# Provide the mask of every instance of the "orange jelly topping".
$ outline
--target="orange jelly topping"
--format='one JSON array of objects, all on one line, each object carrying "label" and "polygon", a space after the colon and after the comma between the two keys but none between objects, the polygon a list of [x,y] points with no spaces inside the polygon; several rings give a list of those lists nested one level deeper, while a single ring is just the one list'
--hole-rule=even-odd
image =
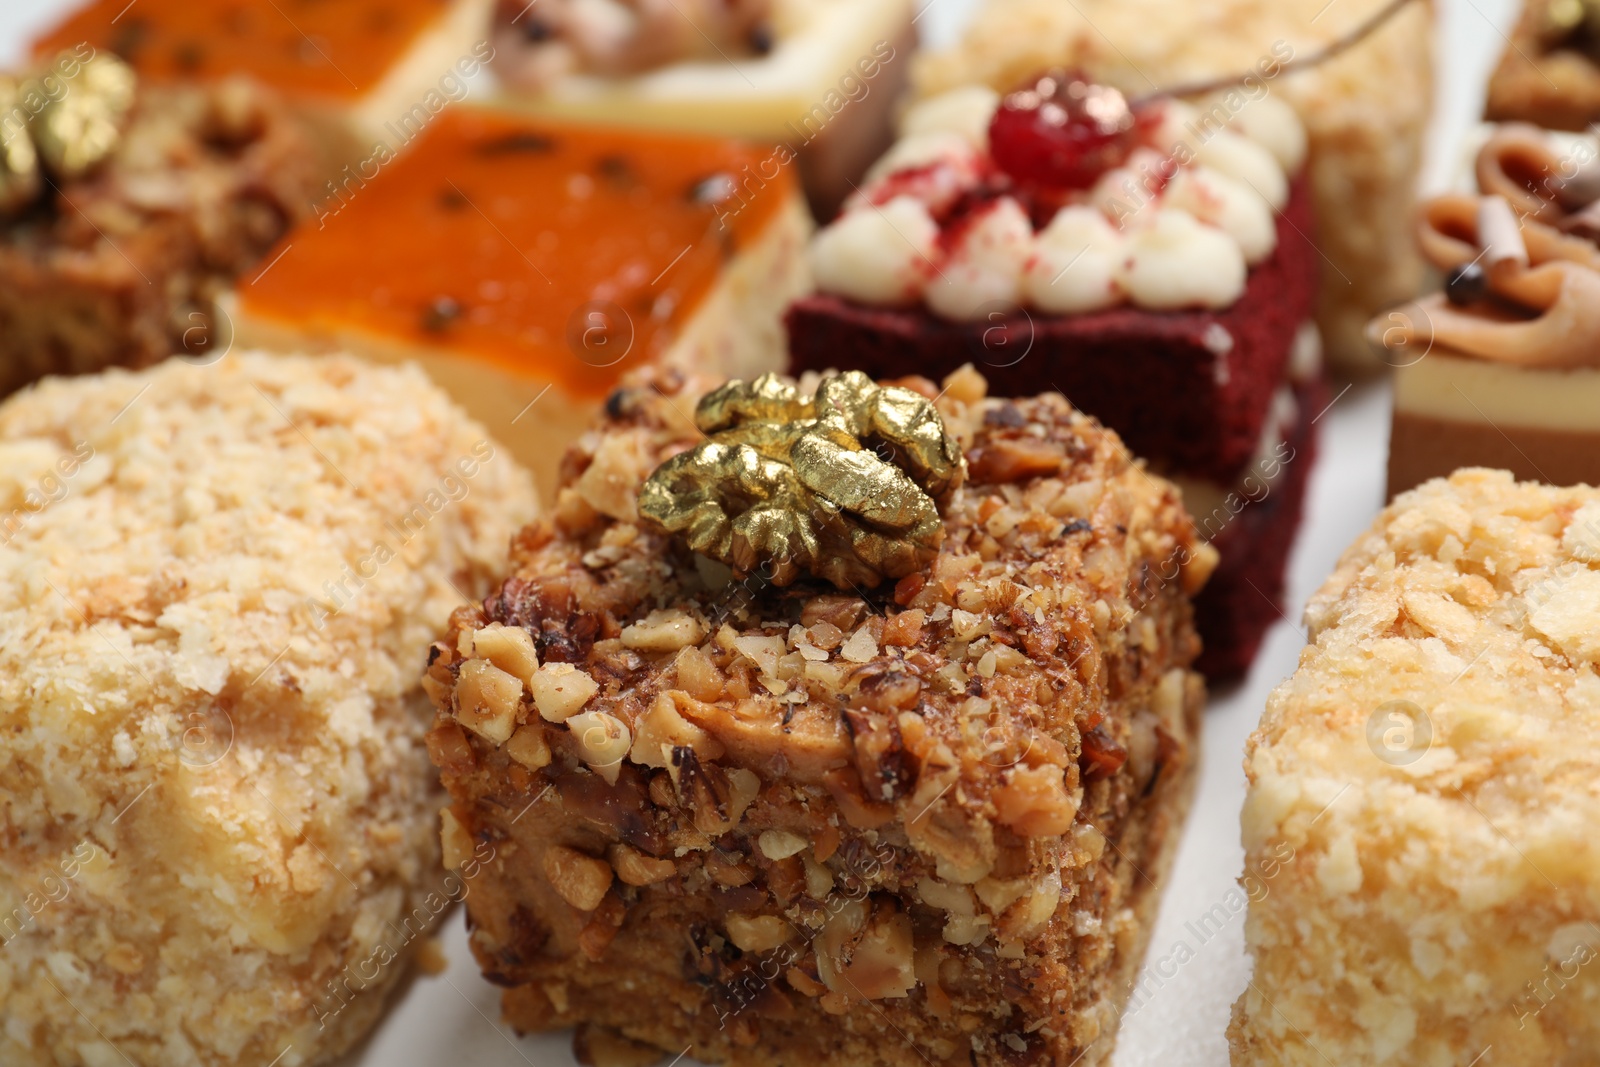
[{"label": "orange jelly topping", "polygon": [[354,332],[399,346],[410,344],[472,356],[560,385],[572,395],[604,396],[624,370],[660,352],[714,284],[726,260],[761,233],[797,188],[788,168],[767,181],[756,176],[772,149],[716,139],[539,123],[463,106],[444,112],[398,160],[347,169],[344,180],[318,208],[319,217],[289,234],[258,275],[239,281],[241,307],[250,316],[324,334]]},{"label": "orange jelly topping", "polygon": [[352,100],[372,90],[427,29],[449,10],[454,0],[135,0],[93,0],[34,44],[35,55],[44,56],[87,42],[98,49],[108,49],[129,61],[142,74],[158,79],[215,78],[237,73],[247,74],[283,92]]}]

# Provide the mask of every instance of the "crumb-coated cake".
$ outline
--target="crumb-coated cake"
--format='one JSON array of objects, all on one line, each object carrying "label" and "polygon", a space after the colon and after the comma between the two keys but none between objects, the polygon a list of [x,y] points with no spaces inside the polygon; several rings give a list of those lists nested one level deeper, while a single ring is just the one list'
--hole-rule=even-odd
[{"label": "crumb-coated cake", "polygon": [[809,248],[818,292],[794,303],[786,316],[791,369],[853,368],[880,377],[911,373],[941,375],[976,359],[999,395],[1024,396],[1054,390],[1119,433],[1132,451],[1181,484],[1190,508],[1223,555],[1223,565],[1197,604],[1208,677],[1238,675],[1248,668],[1267,628],[1277,620],[1288,551],[1297,533],[1321,396],[1321,348],[1313,317],[1319,262],[1305,181],[1306,135],[1292,108],[1267,95],[1233,116],[1226,95],[1189,102],[1165,97],[1130,99],[1073,71],[1048,71],[1005,97],[982,86],[962,87],[918,103],[904,115],[902,137]]},{"label": "crumb-coated cake", "polygon": [[1590,0],[1526,0],[1488,86],[1485,116],[1490,120],[1526,122],[1553,129],[1582,130],[1600,118],[1600,8]]},{"label": "crumb-coated cake", "polygon": [[639,126],[745,138],[772,146],[753,172],[767,180],[781,168],[795,166],[818,218],[829,218],[892,138],[894,112],[908,85],[911,59],[917,43],[913,0],[599,0],[496,0],[493,36],[494,68],[506,89],[497,100],[505,106],[575,122]]},{"label": "crumb-coated cake", "polygon": [[1332,362],[1352,368],[1374,368],[1377,362],[1362,337],[1366,321],[1377,311],[1416,294],[1422,265],[1408,238],[1433,91],[1432,0],[1416,0],[1348,48],[1314,67],[1286,73],[1283,68],[1350,39],[1390,6],[1383,0],[1216,0],[1202,4],[1166,0],[986,0],[957,45],[923,54],[913,73],[921,97],[976,83],[1007,93],[1050,66],[1076,66],[1130,94],[1146,94],[1238,75],[1242,80],[1222,102],[1224,112],[1248,117],[1255,100],[1280,99],[1292,104],[1306,126],[1310,146],[1308,176],[1318,228],[1314,236],[1323,267],[1317,320]]},{"label": "crumb-coated cake", "polygon": [[204,368],[173,359],[149,371],[46,380],[0,405],[0,873],[0,1061],[9,1067],[323,1064],[363,1036],[436,919],[463,888],[438,865],[438,785],[424,749],[428,703],[415,679],[429,643],[464,596],[480,595],[503,568],[511,534],[535,512],[530,478],[415,369],[378,369],[344,357],[284,358],[237,353]]},{"label": "crumb-coated cake", "polygon": [[245,81],[226,81],[202,87],[162,86],[141,80],[119,59],[84,44],[50,58],[20,79],[0,76],[0,105],[6,142],[0,149],[0,396],[46,374],[84,373],[115,365],[141,368],[176,353],[204,362],[227,347],[228,325],[214,301],[236,276],[251,269],[294,222],[309,215],[317,173],[306,131],[271,94]]},{"label": "crumb-coated cake", "polygon": [[1295,674],[1274,693],[1245,757],[1250,787],[1242,818],[1248,868],[1267,854],[1294,856],[1250,909],[1245,932],[1255,974],[1236,1007],[1231,1039],[1236,1066],[1506,1064],[1570,1067],[1592,1063],[1599,1044],[1600,866],[1594,843],[1600,791],[1600,490],[1517,482],[1506,472],[1473,469],[1431,482],[1396,499],[1352,548],[1306,610],[1311,641]]},{"label": "crumb-coated cake", "polygon": [[795,175],[786,168],[767,181],[749,174],[767,149],[726,138],[561,124],[465,106],[439,117],[404,156],[344,185],[283,241],[278,265],[240,283],[232,309],[239,342],[284,351],[346,350],[374,359],[415,361],[532,470],[542,493],[553,496],[562,451],[594,418],[606,396],[623,374],[656,362],[727,376],[782,369],[782,309],[809,285],[802,249],[812,226]]},{"label": "crumb-coated cake", "polygon": [[457,611],[425,674],[439,713],[428,744],[453,800],[441,830],[447,865],[488,841],[503,861],[482,873],[467,903],[474,950],[490,980],[505,987],[504,1017],[524,1032],[575,1026],[580,1057],[602,1048],[751,1066],[1106,1063],[1188,801],[1203,697],[1188,599],[1214,565],[1171,485],[1147,474],[1113,435],[1054,395],[1014,401],[986,398],[983,379],[967,367],[938,387],[923,378],[880,387],[861,373],[721,385],[670,374],[623,385],[607,404],[607,418],[570,450],[557,508],[517,536],[511,575],[484,603]]},{"label": "crumb-coated cake", "polygon": [[1368,329],[1375,346],[1396,369],[1388,474],[1389,496],[1460,468],[1478,466],[1509,470],[1520,478],[1556,484],[1600,484],[1600,242],[1600,185],[1593,165],[1598,155],[1593,138],[1574,139],[1518,123],[1496,128],[1479,151],[1474,165],[1478,194],[1450,194],[1425,203],[1417,227],[1420,247],[1446,280],[1442,291],[1376,317]]}]

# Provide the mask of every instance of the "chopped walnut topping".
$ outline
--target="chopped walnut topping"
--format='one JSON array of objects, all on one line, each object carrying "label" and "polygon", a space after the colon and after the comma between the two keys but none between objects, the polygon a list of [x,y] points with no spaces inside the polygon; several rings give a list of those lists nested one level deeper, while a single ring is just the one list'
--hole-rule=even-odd
[{"label": "chopped walnut topping", "polygon": [[472,659],[463,665],[455,690],[456,717],[461,724],[493,744],[503,744],[510,738],[515,727],[524,684],[516,677],[495,666],[488,660]]},{"label": "chopped walnut topping", "polygon": [[643,621],[622,628],[621,639],[625,647],[636,650],[654,652],[674,652],[689,646],[697,645],[705,636],[705,628],[699,620],[680,609],[652,611]]},{"label": "chopped walnut topping", "polygon": [[620,772],[620,767],[632,744],[631,730],[619,719],[603,711],[588,711],[571,716],[565,721],[574,738],[581,758],[610,783],[615,783]]},{"label": "chopped walnut topping", "polygon": [[473,854],[473,846],[470,836],[449,808],[444,808],[441,812],[441,838],[442,862],[446,869],[457,870],[470,860]]},{"label": "chopped walnut topping", "polygon": [[525,684],[530,684],[539,664],[532,636],[524,629],[497,623],[493,623],[472,632],[471,637],[474,655],[486,659],[497,668],[515,677]]},{"label": "chopped walnut topping", "polygon": [[734,913],[727,916],[726,925],[729,938],[741,951],[759,953],[770,952],[780,947],[794,936],[796,931],[792,925],[781,917],[768,915],[751,916]]},{"label": "chopped walnut topping", "polygon": [[519,726],[506,744],[506,753],[524,767],[534,770],[547,766],[551,760],[551,751],[542,728],[535,724]]},{"label": "chopped walnut topping", "polygon": [[568,663],[547,663],[539,667],[530,686],[533,698],[541,716],[551,722],[563,722],[577,714],[599,690],[599,686],[590,675]]},{"label": "chopped walnut topping", "polygon": [[609,864],[571,848],[554,844],[545,852],[543,860],[543,873],[553,888],[572,906],[581,911],[592,911],[600,905],[612,883],[613,873]]}]

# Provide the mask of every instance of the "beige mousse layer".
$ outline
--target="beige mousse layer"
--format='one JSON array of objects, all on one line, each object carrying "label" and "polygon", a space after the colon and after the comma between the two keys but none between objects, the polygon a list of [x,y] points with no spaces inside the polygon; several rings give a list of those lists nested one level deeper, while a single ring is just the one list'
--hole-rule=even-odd
[{"label": "beige mousse layer", "polygon": [[1434,352],[1397,372],[1388,476],[1389,496],[1466,466],[1511,470],[1519,478],[1557,484],[1600,484],[1600,371],[1523,368]]}]

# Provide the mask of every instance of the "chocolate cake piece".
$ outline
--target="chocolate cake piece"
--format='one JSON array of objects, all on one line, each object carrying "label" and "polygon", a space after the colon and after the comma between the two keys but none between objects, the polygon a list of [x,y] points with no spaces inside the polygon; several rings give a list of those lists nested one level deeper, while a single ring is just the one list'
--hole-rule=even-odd
[{"label": "chocolate cake piece", "polygon": [[824,292],[794,302],[786,316],[792,371],[856,368],[878,377],[918,374],[942,376],[970,361],[980,368],[997,396],[1023,396],[1054,389],[1116,431],[1134,453],[1173,471],[1230,485],[1254,454],[1273,396],[1285,376],[1293,341],[1314,307],[1319,258],[1308,236],[1313,228],[1303,182],[1296,182],[1277,224],[1277,250],[1250,272],[1243,295],[1227,308],[1154,311],[1126,305],[1070,316],[1051,316],[1021,308],[974,322],[952,322],[922,307],[872,307]]},{"label": "chocolate cake piece", "polygon": [[[504,1016],[521,1031],[576,1027],[580,1055],[602,1047],[740,1065],[1104,1064],[1145,945],[1192,782],[1203,686],[1189,668],[1198,649],[1188,599],[1214,563],[1169,484],[1146,473],[1112,434],[1053,395],[1019,401],[990,400],[970,369],[944,383],[908,383],[936,402],[960,473],[902,431],[928,426],[930,406],[904,388],[880,404],[849,405],[877,428],[845,447],[821,399],[812,410],[770,376],[695,403],[707,384],[671,376],[618,391],[602,424],[573,447],[556,511],[518,536],[511,576],[483,605],[460,609],[431,654],[425,682],[439,713],[428,744],[452,798],[442,829],[447,864],[470,860],[475,842],[492,842],[498,861],[482,868],[467,900],[473,948],[489,979],[505,987]],[[825,541],[843,530],[864,554],[822,552],[809,566],[874,566],[826,581],[765,553],[732,568],[688,549],[756,547],[798,518]],[[898,499],[927,537],[887,545],[873,539],[903,520],[862,518],[894,494],[874,491],[845,506],[838,485],[885,466],[931,496]],[[712,513],[748,491],[776,505],[738,514],[733,542],[719,541]],[[767,459],[741,474],[719,464],[753,441]],[[784,510],[794,484],[828,487],[804,513]],[[821,383],[829,399],[869,381],[849,374]],[[653,524],[661,515],[693,521],[672,537]]]},{"label": "chocolate cake piece", "polygon": [[1247,672],[1268,630],[1282,617],[1288,564],[1303,514],[1310,475],[1318,454],[1318,439],[1312,421],[1328,402],[1326,388],[1314,380],[1294,389],[1294,420],[1267,454],[1258,458],[1230,492],[1224,494],[1207,485],[1180,478],[1186,502],[1200,530],[1220,556],[1218,567],[1195,601],[1196,623],[1204,647],[1196,667],[1210,679],[1233,679]]}]

